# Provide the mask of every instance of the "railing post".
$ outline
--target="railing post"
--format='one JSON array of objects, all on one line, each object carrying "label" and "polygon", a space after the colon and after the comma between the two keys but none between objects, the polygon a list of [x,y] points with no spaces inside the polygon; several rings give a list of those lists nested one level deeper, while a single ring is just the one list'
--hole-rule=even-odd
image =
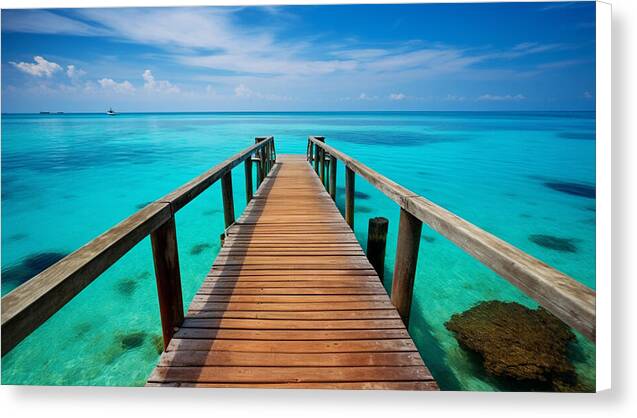
[{"label": "railing post", "polygon": [[332,155],[330,159],[329,176],[329,192],[331,197],[335,202],[336,196],[336,186],[337,164],[337,159],[333,156]]},{"label": "railing post", "polygon": [[347,223],[348,223],[352,230],[354,230],[354,206],[355,184],[355,174],[353,170],[346,166],[345,197],[345,219]]},{"label": "railing post", "polygon": [[225,229],[233,224],[235,220],[233,198],[232,182],[231,171],[229,171],[221,178],[222,193],[224,212]]},{"label": "railing post", "polygon": [[317,175],[319,174],[319,158],[321,149],[320,148],[317,144],[314,144],[315,149],[314,156],[314,169]]},{"label": "railing post", "polygon": [[386,249],[386,240],[388,229],[388,219],[383,217],[369,218],[367,248],[367,257],[377,273],[382,282],[384,282],[384,268]]},{"label": "railing post", "polygon": [[321,148],[320,159],[320,180],[324,187],[325,184],[325,175],[326,155],[325,151]]},{"label": "railing post", "polygon": [[308,142],[306,154],[306,157],[308,161],[311,165],[313,162],[313,145],[309,138],[308,137]]},{"label": "railing post", "polygon": [[176,328],[180,326],[184,320],[182,293],[176,236],[176,228],[173,214],[170,219],[151,233],[151,241],[161,319],[164,350],[166,350]]},{"label": "railing post", "polygon": [[252,163],[252,156],[246,159],[244,163],[245,173],[246,200],[246,205],[250,202],[253,196],[253,186]]},{"label": "railing post", "polygon": [[406,327],[408,326],[415,277],[422,226],[422,222],[404,209],[401,207],[400,216],[398,238],[396,253],[391,296],[391,300],[393,304],[397,309]]}]

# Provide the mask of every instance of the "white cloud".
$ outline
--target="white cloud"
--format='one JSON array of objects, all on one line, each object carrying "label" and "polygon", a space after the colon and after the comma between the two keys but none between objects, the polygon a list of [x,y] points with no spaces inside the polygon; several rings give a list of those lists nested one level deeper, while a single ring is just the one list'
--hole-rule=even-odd
[{"label": "white cloud", "polygon": [[294,100],[288,96],[284,96],[273,94],[266,94],[259,92],[254,91],[245,85],[246,84],[241,83],[235,87],[234,91],[235,97],[242,98],[254,98],[263,100],[274,101],[287,101]]},{"label": "white cloud", "polygon": [[147,69],[143,72],[142,77],[144,80],[144,87],[147,91],[165,93],[176,93],[181,92],[179,88],[166,80],[155,80],[151,70]]},{"label": "white cloud", "polygon": [[83,70],[79,69],[74,65],[67,65],[66,76],[67,74],[68,78],[73,80],[81,77],[87,73]]},{"label": "white cloud", "polygon": [[109,78],[104,78],[97,81],[100,86],[104,89],[116,92],[117,93],[131,93],[135,91],[134,86],[128,81],[124,81],[119,83]]},{"label": "white cloud", "polygon": [[480,101],[516,101],[525,100],[526,98],[525,96],[521,94],[511,95],[510,94],[504,95],[499,95],[485,94],[480,96],[479,96],[477,100]]},{"label": "white cloud", "polygon": [[10,64],[11,64],[21,71],[36,77],[41,77],[43,76],[50,77],[56,72],[62,70],[62,68],[59,64],[52,62],[48,61],[40,56],[35,56],[34,59],[35,63],[30,63],[22,62],[18,63],[11,61]]},{"label": "white cloud", "polygon": [[400,101],[405,99],[406,97],[406,95],[402,93],[392,93],[389,95],[389,99],[393,101]]},{"label": "white cloud", "polygon": [[254,93],[252,90],[243,84],[239,84],[235,89],[234,88],[235,96],[240,97],[252,97]]},{"label": "white cloud", "polygon": [[452,94],[448,94],[443,100],[447,101],[460,102],[467,100],[465,96],[454,95]]}]

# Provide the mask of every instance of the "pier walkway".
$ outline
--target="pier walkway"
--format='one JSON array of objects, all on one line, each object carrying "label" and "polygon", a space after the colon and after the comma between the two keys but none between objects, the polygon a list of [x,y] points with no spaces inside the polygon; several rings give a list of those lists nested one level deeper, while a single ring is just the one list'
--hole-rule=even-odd
[{"label": "pier walkway", "polygon": [[181,327],[177,330],[148,381],[150,385],[231,387],[235,386],[268,387],[350,388],[436,390],[437,386],[418,352],[379,278],[356,239],[304,155],[278,155],[277,161],[241,217],[228,231],[224,244],[208,276],[192,302]]}]

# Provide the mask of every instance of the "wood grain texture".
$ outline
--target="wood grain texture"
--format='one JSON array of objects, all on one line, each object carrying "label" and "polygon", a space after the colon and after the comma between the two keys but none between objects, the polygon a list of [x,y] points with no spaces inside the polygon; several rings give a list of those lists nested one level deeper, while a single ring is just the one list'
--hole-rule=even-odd
[{"label": "wood grain texture", "polygon": [[305,157],[280,155],[240,218],[228,229],[225,243],[205,281],[193,299],[186,316],[148,380],[150,386],[260,387],[435,390],[437,385],[425,365],[379,279],[350,229],[336,208],[330,195]]},{"label": "wood grain texture", "polygon": [[345,154],[326,144],[323,137],[319,140],[309,137],[310,143],[343,162],[347,168],[358,174],[395,202],[403,209],[444,236],[532,298],[567,324],[578,330],[595,343],[596,315],[595,310],[596,292],[572,278],[465,220],[384,176]]}]

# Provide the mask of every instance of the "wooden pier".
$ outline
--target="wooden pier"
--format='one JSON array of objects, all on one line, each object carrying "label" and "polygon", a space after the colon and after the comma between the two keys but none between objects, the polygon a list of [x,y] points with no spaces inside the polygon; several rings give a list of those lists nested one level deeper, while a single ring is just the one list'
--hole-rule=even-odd
[{"label": "wooden pier", "polygon": [[181,327],[177,330],[149,380],[149,385],[218,386],[405,389],[433,389],[437,388],[379,278],[329,195],[303,155],[282,155],[238,221],[228,229],[224,245],[204,283],[192,302]]},{"label": "wooden pier", "polygon": [[[2,298],[2,355],[10,351],[147,235],[151,237],[165,350],[146,384],[153,386],[438,390],[437,384],[421,358],[407,330],[423,222],[429,225],[594,342],[595,338],[595,292],[571,278],[378,173],[325,143],[324,137],[309,137],[306,155],[276,155],[273,137],[257,137],[254,144],[142,209]],[[217,181],[221,181],[225,227],[222,249],[184,317],[176,228],[174,214]],[[374,267],[384,265],[386,220],[370,220],[370,254],[365,254],[353,234],[356,174],[362,177],[399,205],[401,215],[390,299]],[[241,216],[235,220],[231,169],[244,163],[247,207]],[[345,167],[345,213],[341,215],[335,204],[338,162]]]}]

